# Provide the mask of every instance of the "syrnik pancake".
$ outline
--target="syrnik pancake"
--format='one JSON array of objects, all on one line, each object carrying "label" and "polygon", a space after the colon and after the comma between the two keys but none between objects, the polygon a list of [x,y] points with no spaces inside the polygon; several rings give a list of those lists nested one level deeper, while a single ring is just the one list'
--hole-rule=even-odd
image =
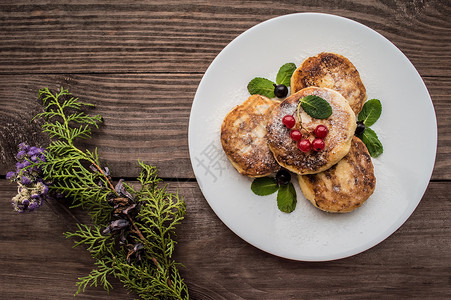
[{"label": "syrnik pancake", "polygon": [[252,177],[261,177],[266,176],[280,169],[268,146],[266,137],[267,133],[266,129],[269,113],[279,102],[260,95],[251,95],[248,99],[228,113],[222,124],[221,131],[221,140],[222,146],[228,158],[239,173]]},{"label": "syrnik pancake", "polygon": [[292,75],[290,87],[292,94],[304,88],[313,86],[329,88],[338,91],[348,102],[356,115],[360,112],[367,97],[365,87],[355,66],[345,57],[339,54],[323,52],[315,56],[305,59]]},{"label": "syrnik pancake", "polygon": [[[341,94],[331,89],[314,87],[308,87],[288,97],[273,110],[270,117],[268,125],[268,145],[278,163],[290,171],[300,175],[319,173],[329,168],[335,164],[347,154],[350,148],[352,138],[354,134],[356,126],[356,122],[355,115],[348,103]],[[297,143],[290,138],[290,130],[286,126],[282,124],[282,120],[285,115],[293,115],[297,123],[293,129],[300,129],[304,137],[312,141],[314,138],[313,132],[317,125],[323,124],[328,128],[329,132],[324,140],[325,144],[325,148],[318,152],[312,151],[305,153],[298,149]],[[296,111],[300,99],[308,95],[315,95],[320,97],[327,101],[332,107],[332,115],[326,119],[317,119],[313,118],[300,108],[300,114],[303,130],[299,126],[299,120]]]},{"label": "syrnik pancake", "polygon": [[351,147],[349,153],[335,165],[323,172],[317,174],[298,176],[298,180],[302,191],[304,195],[313,205],[322,210],[329,212],[341,212],[339,213],[349,212],[362,205],[368,199],[375,189],[376,180],[370,155],[364,143],[358,137],[353,137]]}]

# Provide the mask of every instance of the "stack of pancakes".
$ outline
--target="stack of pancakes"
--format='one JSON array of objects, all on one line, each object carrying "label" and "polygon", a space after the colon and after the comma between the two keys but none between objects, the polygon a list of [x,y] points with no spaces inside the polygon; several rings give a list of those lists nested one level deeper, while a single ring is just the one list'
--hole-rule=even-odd
[{"label": "stack of pancakes", "polygon": [[[303,194],[314,205],[322,210],[330,212],[348,212],[362,205],[375,190],[375,178],[371,158],[365,145],[360,139],[354,136],[356,125],[356,116],[361,110],[366,99],[366,90],[354,65],[345,57],[332,53],[321,53],[315,56],[307,58],[294,72],[291,79],[291,95],[281,102],[258,95],[253,95],[229,112],[222,123],[221,132],[221,140],[224,151],[233,165],[241,174],[252,177],[263,177],[275,173],[282,167],[296,174]],[[303,138],[314,139],[313,132],[317,125],[325,125],[330,132],[324,139],[325,147],[322,151],[303,152],[297,148],[297,143],[290,138],[290,129],[281,123],[284,115],[293,115],[297,121],[294,129],[300,129],[298,116],[296,110],[300,99],[308,95],[316,95],[327,101],[332,106],[332,115],[326,119],[314,119],[299,107],[302,124]]]}]

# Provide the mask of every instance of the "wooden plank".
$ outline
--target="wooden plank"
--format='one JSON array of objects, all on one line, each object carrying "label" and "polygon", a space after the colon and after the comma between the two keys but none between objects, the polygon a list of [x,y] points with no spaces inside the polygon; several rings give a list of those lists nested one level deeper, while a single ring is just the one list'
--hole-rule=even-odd
[{"label": "wooden plank", "polygon": [[[97,147],[101,158],[111,169],[115,177],[133,177],[137,176],[136,161],[140,159],[148,162],[159,168],[161,177],[172,178],[194,178],[189,158],[187,134],[191,106],[197,86],[201,79],[201,74],[89,74],[51,75],[0,75],[0,174],[4,174],[14,166],[15,161],[14,157],[18,144],[23,141],[33,145],[44,145],[49,142],[45,135],[41,134],[40,122],[29,122],[37,112],[43,109],[37,98],[37,91],[43,87],[57,88],[62,85],[83,100],[98,105],[92,112],[101,114],[105,119],[99,130],[95,130],[92,140],[88,140],[80,145],[81,149]],[[451,93],[451,79],[446,77],[425,77],[425,81],[434,103],[438,121],[439,137],[436,164],[432,179],[437,180],[451,180],[451,101],[448,97]]]},{"label": "wooden plank", "polygon": [[432,175],[432,179],[438,179],[451,180],[451,99],[449,95],[451,95],[451,78],[448,77],[444,78],[433,77],[429,78],[423,78],[427,86],[433,102],[437,120],[438,142],[436,160],[434,171]]},{"label": "wooden plank", "polygon": [[[270,2],[248,1],[195,1],[183,4],[178,1],[141,1],[106,3],[90,0],[80,1],[60,1],[56,4],[45,1],[11,1],[1,5],[2,17],[0,21],[2,36],[0,43],[0,73],[50,73],[161,72],[172,72],[203,73],[214,58],[227,44],[244,31],[261,22],[277,16],[298,12],[318,12],[335,14],[355,20],[374,29],[389,39],[406,54],[423,76],[451,76],[450,69],[442,67],[449,65],[450,39],[451,34],[448,15],[449,8],[444,1],[394,1],[390,2],[370,1],[334,1],[326,5],[313,1],[295,5],[290,1],[279,1],[276,6]],[[302,39],[302,28],[298,33]]]},{"label": "wooden plank", "polygon": [[[178,231],[178,243],[176,249],[176,260],[184,264],[183,275],[189,287],[193,299],[253,299],[344,298],[375,298],[386,297],[451,298],[451,283],[448,278],[451,267],[451,221],[449,217],[451,210],[449,198],[451,182],[433,182],[414,213],[400,229],[380,244],[365,252],[342,260],[318,263],[292,261],[270,255],[248,244],[233,233],[217,218],[203,197],[196,182],[169,182],[170,189],[179,189],[187,204],[187,216]],[[77,277],[86,275],[93,266],[88,253],[82,247],[72,248],[73,242],[65,239],[61,233],[75,228],[75,218],[87,220],[82,211],[67,212],[62,206],[52,202],[31,214],[19,215],[10,210],[9,199],[15,194],[15,186],[0,179],[0,270],[0,294],[9,299],[19,298],[54,299],[69,298],[75,291],[74,283]],[[100,289],[90,288],[83,297],[91,299],[133,299],[118,283],[114,281],[115,285],[109,296]]]},{"label": "wooden plank", "polygon": [[[0,270],[0,294],[3,299],[71,299],[78,288],[74,285],[79,277],[87,276],[94,267],[93,260],[85,249],[79,248],[73,248],[74,242],[63,237],[63,232],[75,230],[75,220],[62,206],[53,201],[51,206],[45,205],[35,213],[25,214],[18,214],[12,210],[11,199],[15,194],[17,187],[3,179],[0,183]],[[112,279],[115,299],[133,299],[118,281]],[[99,299],[106,298],[107,294],[101,289],[90,288],[89,293],[80,295],[83,299]],[[79,214],[77,218],[88,221]]]},{"label": "wooden plank", "polygon": [[42,111],[42,106],[37,99],[37,93],[39,89],[47,86],[56,90],[62,85],[82,100],[96,104],[97,108],[90,112],[103,115],[104,123],[99,130],[95,130],[92,139],[80,144],[81,149],[92,149],[97,146],[102,160],[110,167],[114,176],[133,177],[138,174],[136,167],[138,159],[149,162],[160,169],[162,177],[185,178],[194,178],[189,159],[187,135],[190,109],[198,83],[201,79],[201,75],[179,74],[158,74],[148,75],[132,74],[102,75],[76,75],[16,76],[6,75],[0,76],[0,132],[1,174],[5,174],[14,164],[14,152],[20,142],[25,141],[32,145],[43,145],[49,142],[45,135],[41,134],[41,121],[32,123],[30,121],[37,112]]}]

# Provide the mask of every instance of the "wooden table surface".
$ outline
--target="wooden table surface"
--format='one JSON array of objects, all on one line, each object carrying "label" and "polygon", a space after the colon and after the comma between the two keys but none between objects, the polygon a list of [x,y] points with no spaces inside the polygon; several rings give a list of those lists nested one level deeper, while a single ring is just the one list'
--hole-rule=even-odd
[{"label": "wooden table surface", "polygon": [[[56,203],[51,203],[30,214],[19,215],[11,210],[10,201],[17,188],[5,179],[6,172],[12,169],[17,145],[21,142],[44,146],[49,140],[41,131],[39,122],[29,122],[42,107],[37,98],[38,89],[44,87],[55,89],[62,85],[80,98],[97,105],[96,112],[104,117],[105,122],[82,147],[90,149],[97,146],[101,157],[110,167],[115,180],[122,178],[133,180],[137,174],[136,161],[141,159],[158,167],[160,176],[169,181],[170,189],[179,189],[187,204],[187,216],[179,230],[176,260],[186,265],[182,272],[193,299],[407,298],[451,298],[451,78],[451,6],[448,0],[332,1],[155,1],[125,0],[119,1],[5,0],[0,3],[0,175],[0,299],[72,299],[77,278],[87,275],[93,267],[93,261],[84,247],[72,248],[74,242],[61,234],[75,228],[76,221],[88,221],[83,211],[71,211]],[[317,263],[293,261],[273,256],[255,248],[231,232],[212,211],[198,187],[189,159],[187,132],[190,110],[197,87],[206,69],[218,53],[240,33],[265,20],[293,12],[322,12],[346,17],[366,25],[388,38],[411,60],[425,82],[434,104],[438,123],[438,143],[436,163],[430,184],[417,209],[402,227],[380,244],[360,254],[341,260]],[[100,288],[90,288],[78,297],[85,299],[133,299],[119,282],[113,280],[114,288],[109,295]]]}]

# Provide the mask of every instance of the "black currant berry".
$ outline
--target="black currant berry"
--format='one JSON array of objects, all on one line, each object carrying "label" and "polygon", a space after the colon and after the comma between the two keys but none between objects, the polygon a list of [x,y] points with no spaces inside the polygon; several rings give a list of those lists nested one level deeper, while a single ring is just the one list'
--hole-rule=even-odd
[{"label": "black currant berry", "polygon": [[363,134],[363,133],[365,130],[365,123],[364,125],[363,121],[357,121],[357,126],[355,131],[355,135],[359,135]]},{"label": "black currant berry", "polygon": [[274,92],[275,96],[279,98],[283,98],[287,96],[288,92],[288,88],[284,85],[282,84],[278,84],[280,85],[274,85]]},{"label": "black currant berry", "polygon": [[276,175],[276,179],[279,185],[287,185],[291,180],[291,174],[288,170],[284,169],[282,169],[278,171]]}]

